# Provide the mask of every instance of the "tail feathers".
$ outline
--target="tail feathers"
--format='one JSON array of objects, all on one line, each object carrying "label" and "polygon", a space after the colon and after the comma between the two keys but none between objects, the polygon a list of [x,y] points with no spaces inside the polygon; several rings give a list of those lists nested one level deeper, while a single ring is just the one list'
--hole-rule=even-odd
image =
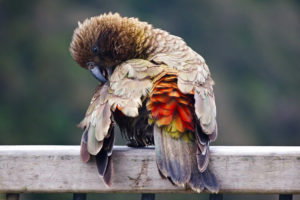
[{"label": "tail feathers", "polygon": [[204,190],[205,186],[204,186],[202,174],[200,173],[197,166],[192,166],[192,172],[191,177],[188,183],[189,187],[193,190],[199,193]]},{"label": "tail feathers", "polygon": [[190,188],[199,193],[200,192],[204,190],[204,188],[205,188],[211,192],[214,193],[218,193],[219,189],[219,185],[216,178],[213,173],[210,172],[208,168],[203,172],[199,172],[197,169],[192,171],[191,179],[190,179],[188,184]]},{"label": "tail feathers", "polygon": [[[154,130],[155,137],[154,135],[156,153],[157,157],[157,164],[160,171],[162,175],[169,178],[174,184],[183,186],[190,179],[191,173],[191,169],[188,167],[184,167],[185,165],[189,166],[191,162],[190,156],[185,156],[189,154],[189,149],[187,145],[182,145],[182,140],[176,140],[172,139],[163,132],[155,125]],[[174,151],[174,146],[176,148]]]},{"label": "tail feathers", "polygon": [[104,178],[103,179],[105,183],[107,186],[111,186],[112,182],[113,169],[112,165],[113,165],[111,157],[112,155],[112,150],[115,138],[113,128],[112,126],[109,131],[109,137],[104,139],[103,144],[103,146],[100,152],[95,156],[96,160],[97,169],[100,176]]},{"label": "tail feathers", "polygon": [[[187,145],[182,144],[182,141],[178,140],[171,139],[169,140],[164,140],[164,145],[163,145],[165,153],[165,158],[167,170],[171,179],[175,184],[184,186],[184,182],[185,183],[190,179],[191,173],[191,168],[187,167],[183,167],[186,165],[190,165],[191,161],[190,156],[185,156],[190,153]],[[175,145],[177,151],[173,150]]]},{"label": "tail feathers", "polygon": [[219,185],[215,176],[213,173],[209,171],[209,168],[207,168],[202,174],[202,178],[205,188],[207,188],[210,192],[214,193],[218,193],[219,189]]},{"label": "tail feathers", "polygon": [[[166,132],[160,128],[155,125],[154,128],[154,135],[156,155],[157,165],[160,172],[163,176],[168,178],[175,184],[183,187],[187,186],[195,191],[200,192],[205,188],[212,192],[217,192],[219,188],[217,181],[214,175],[209,171],[207,167],[208,163],[208,148],[205,155],[202,154],[197,145],[196,141],[186,141],[182,139],[177,139],[173,138]],[[198,162],[202,164],[199,168]],[[197,152],[201,154],[199,157]],[[199,170],[203,168],[203,171]],[[200,159],[200,162],[197,160]]]}]

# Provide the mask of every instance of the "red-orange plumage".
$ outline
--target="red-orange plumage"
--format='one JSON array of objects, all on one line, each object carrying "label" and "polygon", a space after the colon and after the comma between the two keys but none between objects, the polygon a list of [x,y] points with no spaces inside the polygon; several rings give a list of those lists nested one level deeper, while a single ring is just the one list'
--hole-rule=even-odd
[{"label": "red-orange plumage", "polygon": [[192,115],[188,107],[186,106],[178,106],[177,109],[180,116],[183,121],[191,123],[192,121]]},{"label": "red-orange plumage", "polygon": [[164,126],[170,125],[171,123],[175,123],[176,130],[183,134],[187,131],[194,131],[193,114],[193,108],[194,100],[192,94],[184,94],[178,89],[177,84],[177,77],[174,75],[168,75],[163,77],[154,84],[154,87],[151,95],[150,100],[147,105],[147,109],[151,112],[151,118],[153,118],[159,127]]},{"label": "red-orange plumage", "polygon": [[189,101],[185,99],[181,98],[178,98],[177,101],[182,104],[187,105],[189,105]]},{"label": "red-orange plumage", "polygon": [[157,107],[153,107],[152,112],[152,116],[156,117],[155,118],[159,116],[159,109],[160,111],[159,107],[155,106]]},{"label": "red-orange plumage", "polygon": [[166,92],[170,92],[173,91],[173,88],[172,87],[168,88],[158,89],[159,88],[154,89],[153,94],[162,94]]},{"label": "red-orange plumage", "polygon": [[180,93],[179,92],[175,90],[175,91],[170,92],[167,94],[171,97],[180,97]]},{"label": "red-orange plumage", "polygon": [[166,95],[155,95],[151,97],[151,101],[156,102],[167,103],[170,99],[171,98]]},{"label": "red-orange plumage", "polygon": [[160,110],[159,108],[159,115],[162,116],[168,116],[173,114],[173,111],[171,110],[161,108]]},{"label": "red-orange plumage", "polygon": [[170,100],[170,101],[166,103],[161,105],[162,108],[165,109],[171,110],[173,112],[175,109],[177,105],[176,101],[173,99]]},{"label": "red-orange plumage", "polygon": [[171,115],[167,116],[164,116],[158,117],[157,123],[159,127],[160,126],[167,125],[171,123],[173,118],[173,116]]},{"label": "red-orange plumage", "polygon": [[180,116],[178,115],[179,114],[175,115],[175,120],[174,118],[175,122],[176,128],[178,131],[183,133],[185,130],[185,128],[182,120]]}]

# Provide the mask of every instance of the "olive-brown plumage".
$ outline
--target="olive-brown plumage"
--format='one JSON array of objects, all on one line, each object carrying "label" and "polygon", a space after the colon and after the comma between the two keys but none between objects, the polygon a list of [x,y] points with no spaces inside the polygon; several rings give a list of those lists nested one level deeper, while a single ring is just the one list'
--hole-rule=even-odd
[{"label": "olive-brown plumage", "polygon": [[113,184],[113,164],[111,160],[113,141],[114,143],[113,122],[118,124],[125,138],[129,140],[131,146],[143,146],[155,143],[156,157],[158,169],[163,177],[168,177],[175,185],[188,187],[198,192],[205,188],[213,192],[217,192],[219,188],[216,178],[208,169],[209,155],[209,143],[217,138],[216,109],[213,91],[213,82],[207,65],[202,57],[191,49],[181,38],[171,35],[165,31],[154,28],[150,25],[135,18],[124,18],[117,14],[110,13],[86,19],[83,23],[79,23],[74,33],[70,47],[71,55],[80,66],[91,71],[96,78],[101,82],[96,91],[80,127],[84,129],[81,145],[81,159],[86,162],[90,159],[90,155],[95,155],[99,174],[103,176],[104,180],[107,185]]}]

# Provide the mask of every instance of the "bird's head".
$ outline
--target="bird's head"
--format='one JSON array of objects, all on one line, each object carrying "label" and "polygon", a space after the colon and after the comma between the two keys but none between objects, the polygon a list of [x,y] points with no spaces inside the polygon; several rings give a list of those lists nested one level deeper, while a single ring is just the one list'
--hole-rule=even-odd
[{"label": "bird's head", "polygon": [[78,27],[75,29],[70,47],[71,54],[75,61],[82,67],[90,70],[97,79],[102,82],[106,82],[114,70],[115,66],[126,60],[134,58],[143,58],[147,57],[147,50],[149,47],[150,42],[149,31],[153,28],[146,23],[138,21],[136,18],[123,18],[118,14],[113,14],[109,13],[87,19],[82,23],[78,22]]}]

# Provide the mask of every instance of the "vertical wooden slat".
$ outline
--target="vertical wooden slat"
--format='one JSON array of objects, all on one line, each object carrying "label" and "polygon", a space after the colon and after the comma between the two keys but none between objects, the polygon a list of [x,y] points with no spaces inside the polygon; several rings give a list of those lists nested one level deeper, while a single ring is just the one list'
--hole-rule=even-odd
[{"label": "vertical wooden slat", "polygon": [[74,193],[73,196],[73,200],[86,200],[87,198],[87,194],[85,193]]},{"label": "vertical wooden slat", "polygon": [[6,195],[6,200],[19,200],[20,199],[20,195],[16,193],[9,193],[7,194]]},{"label": "vertical wooden slat", "polygon": [[292,200],[293,199],[293,195],[291,194],[280,194],[279,196],[279,200]]},{"label": "vertical wooden slat", "polygon": [[223,194],[210,194],[209,196],[209,200],[223,200]]},{"label": "vertical wooden slat", "polygon": [[151,193],[143,193],[141,197],[141,200],[155,200],[155,194]]}]

